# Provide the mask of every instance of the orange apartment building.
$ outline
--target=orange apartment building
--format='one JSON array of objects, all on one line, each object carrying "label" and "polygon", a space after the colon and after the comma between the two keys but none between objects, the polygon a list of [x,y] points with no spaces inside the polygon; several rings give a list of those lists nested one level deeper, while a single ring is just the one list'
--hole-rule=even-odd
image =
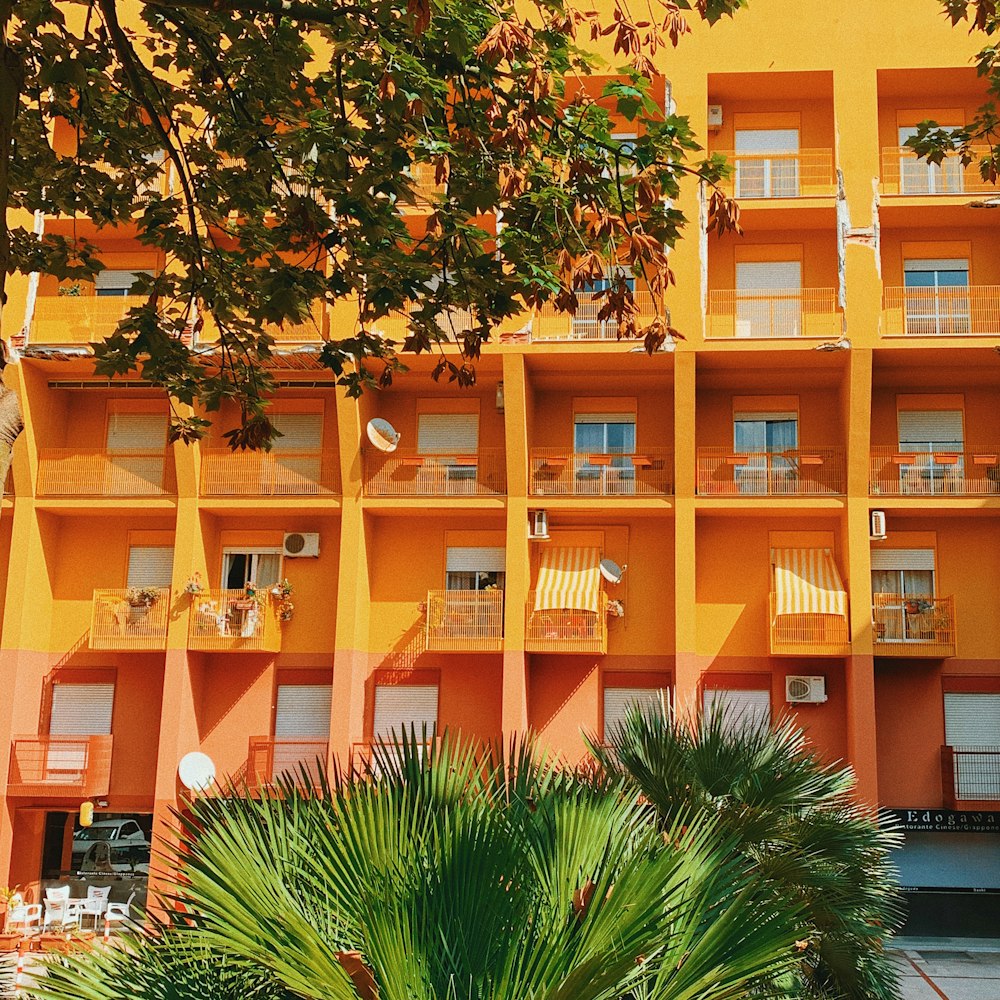
[{"label": "orange apartment building", "polygon": [[[23,362],[5,373],[20,394],[26,422],[0,518],[2,712],[0,716],[0,883],[95,877],[94,840],[108,839],[122,900],[143,901],[150,849],[182,795],[177,763],[194,750],[257,786],[296,762],[347,757],[409,723],[494,738],[529,729],[568,762],[584,754],[583,731],[601,736],[633,699],[670,698],[679,706],[729,701],[765,718],[791,712],[824,758],[854,764],[862,798],[897,811],[908,833],[899,861],[915,930],[985,935],[1000,915],[1000,220],[998,192],[952,161],[930,168],[899,148],[920,119],[961,125],[987,96],[969,61],[976,43],[943,20],[936,0],[814,5],[807,20],[794,0],[759,0],[734,20],[696,33],[663,59],[671,97],[709,147],[733,158],[745,236],[699,237],[699,191],[682,197],[692,228],[672,257],[678,280],[671,318],[687,339],[651,358],[600,324],[586,304],[575,319],[542,311],[501,328],[468,392],[437,385],[421,356],[391,389],[348,400],[317,360],[320,339],[345,335],[353,320],[339,310],[278,334],[276,420],[283,436],[271,454],[229,454],[220,437],[235,415],[222,413],[215,436],[198,446],[166,446],[167,401],[140,382],[96,380],[86,344],[108,332],[127,305],[132,272],[163,266],[125,230],[97,231],[84,219],[46,218],[47,230],[84,232],[108,251],[98,283],[67,297],[47,278],[14,282],[8,311],[24,310]],[[373,450],[365,430],[373,417],[389,421],[402,436],[394,453]],[[97,834],[74,828],[81,801],[97,804]],[[601,576],[602,558],[628,568],[616,585]]]}]

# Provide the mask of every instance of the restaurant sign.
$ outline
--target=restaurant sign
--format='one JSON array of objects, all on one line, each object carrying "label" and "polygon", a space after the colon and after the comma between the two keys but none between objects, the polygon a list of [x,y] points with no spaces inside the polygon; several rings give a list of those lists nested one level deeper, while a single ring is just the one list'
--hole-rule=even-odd
[{"label": "restaurant sign", "polygon": [[907,832],[980,833],[1000,833],[1000,811],[932,809],[923,808],[913,809],[897,809],[883,810],[896,820],[900,829]]}]

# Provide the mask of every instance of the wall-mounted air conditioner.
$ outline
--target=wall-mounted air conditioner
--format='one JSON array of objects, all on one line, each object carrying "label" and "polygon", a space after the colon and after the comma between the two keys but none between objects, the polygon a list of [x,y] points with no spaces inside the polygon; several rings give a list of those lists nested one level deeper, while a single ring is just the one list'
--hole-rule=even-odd
[{"label": "wall-mounted air conditioner", "polygon": [[870,538],[873,540],[883,540],[887,537],[885,512],[880,510],[872,510],[870,513]]},{"label": "wall-mounted air conditioner", "polygon": [[319,533],[306,533],[292,532],[284,534],[283,547],[283,555],[290,558],[307,557],[318,557],[320,553],[319,549],[320,537]]},{"label": "wall-mounted air conditioner", "polygon": [[821,676],[788,675],[785,679],[786,702],[791,703],[823,703],[827,701],[825,677]]},{"label": "wall-mounted air conditioner", "polygon": [[719,104],[713,104],[708,106],[708,119],[707,123],[709,128],[721,128],[723,124],[723,107]]},{"label": "wall-mounted air conditioner", "polygon": [[548,515],[546,510],[535,510],[529,512],[529,538],[537,540],[546,540],[549,538],[548,527]]}]

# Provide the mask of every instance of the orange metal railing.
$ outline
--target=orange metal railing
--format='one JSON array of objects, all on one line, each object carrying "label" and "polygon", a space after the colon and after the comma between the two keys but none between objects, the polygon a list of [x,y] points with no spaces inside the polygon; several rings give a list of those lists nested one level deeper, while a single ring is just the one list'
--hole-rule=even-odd
[{"label": "orange metal railing", "polygon": [[[326,313],[326,304],[317,302],[313,306],[308,316],[300,322],[288,321],[281,325],[270,323],[263,324],[261,329],[272,337],[279,345],[320,343],[324,338],[324,325]],[[219,338],[218,325],[212,313],[200,313],[202,324],[197,337],[198,343],[207,345],[216,343]]]},{"label": "orange metal railing", "polygon": [[281,647],[280,627],[270,595],[266,593],[248,597],[244,590],[211,590],[195,595],[192,600],[189,622],[188,648],[193,650],[255,652],[279,652]]},{"label": "orange metal railing", "polygon": [[378,497],[426,496],[503,496],[506,491],[505,455],[501,448],[480,448],[474,452],[447,454],[422,454],[413,449],[400,449],[388,454],[369,449],[363,449],[364,481],[365,496]]},{"label": "orange metal railing", "polygon": [[75,344],[87,344],[101,341],[111,335],[129,310],[148,302],[145,296],[48,295],[37,297],[34,304],[28,338],[29,343],[46,345]]},{"label": "orange metal railing", "polygon": [[838,338],[843,331],[842,318],[837,306],[835,290],[829,288],[809,289],[792,289],[747,290],[725,289],[709,290],[707,336],[714,339],[825,338]]},{"label": "orange metal railing", "polygon": [[737,452],[731,449],[710,447],[697,448],[697,491],[700,495],[721,496],[819,496],[844,494],[846,485],[845,453],[843,448],[822,446],[773,453],[761,452]]},{"label": "orange metal railing", "polygon": [[833,656],[850,655],[850,631],[847,617],[833,614],[798,613],[794,614],[777,614],[777,593],[771,592],[769,596],[770,650],[773,655],[800,655]]},{"label": "orange metal railing", "polygon": [[319,775],[321,767],[325,768],[328,756],[329,746],[327,740],[311,739],[284,739],[273,737],[251,737],[249,741],[248,763],[246,772],[248,788],[258,790],[272,784],[278,778],[287,777],[303,785],[303,770],[308,776],[307,784],[315,788],[319,783]]},{"label": "orange metal railing", "polygon": [[12,797],[56,797],[78,799],[108,794],[112,753],[113,738],[109,735],[78,736],[15,736],[12,741],[7,794]]},{"label": "orange metal railing", "polygon": [[887,287],[883,292],[882,333],[887,336],[1000,336],[1000,286],[932,287]]},{"label": "orange metal railing", "polygon": [[733,168],[729,179],[724,182],[724,191],[740,199],[768,199],[831,195],[835,192],[832,149],[810,149],[784,153],[763,152],[755,153],[720,151]]},{"label": "orange metal railing", "polygon": [[582,610],[534,610],[535,592],[529,592],[526,607],[525,650],[543,652],[588,653],[607,653],[607,624],[605,615]]},{"label": "orange metal railing", "polygon": [[[158,163],[155,172],[146,179],[137,180],[135,204],[140,205],[148,203],[154,195],[170,194],[173,177],[171,163],[163,157]],[[123,169],[103,161],[93,162],[94,167],[104,173],[117,179],[125,177],[127,173]],[[142,168],[149,168],[150,162],[142,163]]]},{"label": "orange metal railing", "polygon": [[954,598],[925,595],[905,595],[875,592],[872,596],[873,639],[875,654],[885,656],[942,658],[955,655],[957,635]]},{"label": "orange metal railing", "polygon": [[974,160],[964,168],[957,155],[950,155],[940,164],[933,164],[917,157],[913,150],[907,147],[887,147],[882,149],[882,193],[888,195],[956,195],[979,192],[994,192],[997,186],[981,178],[978,163],[980,157],[989,153],[987,147],[977,147],[973,149]]},{"label": "orange metal railing", "polygon": [[170,451],[109,451],[105,449],[45,449],[40,452],[36,489],[40,497],[156,497],[176,494],[173,463],[166,461]]},{"label": "orange metal railing", "polygon": [[[350,768],[355,773],[378,777],[380,770],[377,757],[393,759],[402,754],[402,744],[390,742],[389,739],[378,741],[372,740],[353,743],[350,752]],[[422,732],[421,727],[416,727],[415,736],[418,757],[422,760],[432,747],[436,749],[440,748],[442,737],[431,737],[423,740],[427,733]],[[393,733],[393,739],[400,737],[402,730],[396,729]],[[410,727],[405,726],[408,741],[410,736]]]},{"label": "orange metal railing", "polygon": [[427,595],[426,628],[426,649],[430,651],[498,651],[502,649],[504,592],[499,589],[486,590],[431,590]]},{"label": "orange metal railing", "polygon": [[306,495],[332,495],[340,492],[339,471],[335,454],[328,452],[273,451],[269,452],[234,452],[226,448],[202,449],[200,491],[202,496],[215,497]]},{"label": "orange metal railing", "polygon": [[870,491],[873,496],[995,495],[1000,493],[1000,447],[986,447],[979,449],[951,449],[935,447],[929,442],[926,449],[910,450],[889,446],[872,447],[870,462]]},{"label": "orange metal railing", "polygon": [[[531,318],[531,341],[551,341],[555,340],[616,341],[618,337],[618,325],[615,318],[599,319],[600,311],[607,301],[607,295],[600,292],[577,291],[578,306],[575,315],[558,311],[553,303],[547,302],[535,310]],[[639,327],[649,324],[656,316],[651,294],[644,290],[638,290],[633,293],[637,314],[636,322]]]},{"label": "orange metal railing", "polygon": [[91,649],[128,651],[165,650],[170,609],[170,587],[142,588],[154,592],[159,596],[150,604],[143,600],[136,600],[135,588],[121,589],[101,589],[94,590],[89,644]]},{"label": "orange metal railing", "polygon": [[987,807],[991,808],[1000,802],[1000,745],[941,747],[941,755],[943,798],[946,807],[955,809]]},{"label": "orange metal railing", "polygon": [[530,491],[532,495],[627,496],[670,495],[673,491],[673,461],[672,450],[659,448],[647,449],[626,454],[580,453],[558,449],[531,449],[530,462]]}]

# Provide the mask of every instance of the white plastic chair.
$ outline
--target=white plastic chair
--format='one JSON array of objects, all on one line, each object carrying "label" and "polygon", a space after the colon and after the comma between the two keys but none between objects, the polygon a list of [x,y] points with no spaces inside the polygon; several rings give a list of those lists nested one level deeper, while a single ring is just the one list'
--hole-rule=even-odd
[{"label": "white plastic chair", "polygon": [[131,906],[136,894],[133,890],[125,903],[113,902],[108,902],[104,914],[105,919],[111,929],[117,925],[128,925],[132,923],[131,912]]},{"label": "white plastic chair", "polygon": [[86,899],[81,901],[80,910],[81,922],[84,917],[92,917],[95,929],[97,928],[100,918],[105,913],[108,906],[111,886],[99,887],[91,885],[88,889]]},{"label": "white plastic chair", "polygon": [[19,931],[23,934],[33,933],[40,930],[42,921],[42,904],[27,904],[20,893],[16,893],[10,899],[7,910],[6,923],[6,931]]},{"label": "white plastic chair", "polygon": [[70,898],[71,888],[68,884],[62,886],[45,888],[43,930],[47,930],[52,924],[59,924],[62,929],[79,925],[81,908],[83,900]]}]

